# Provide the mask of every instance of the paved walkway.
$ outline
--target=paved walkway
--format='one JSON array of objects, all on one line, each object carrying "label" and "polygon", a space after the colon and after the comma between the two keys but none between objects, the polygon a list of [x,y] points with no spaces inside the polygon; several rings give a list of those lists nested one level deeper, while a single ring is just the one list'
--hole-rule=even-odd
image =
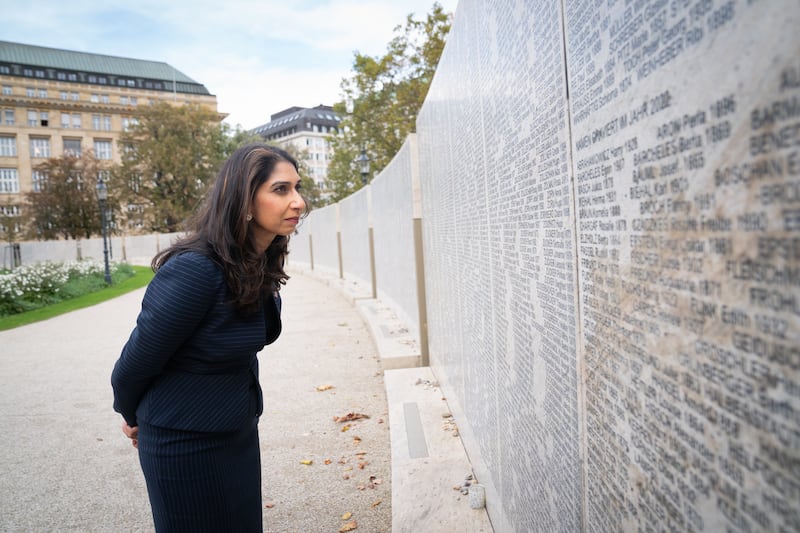
[{"label": "paved walkway", "polygon": [[[144,289],[89,308],[0,334],[0,531],[153,531],[146,491],[135,451],[120,431],[121,418],[113,412],[109,376],[113,365],[134,324]],[[336,290],[306,275],[295,275],[284,290],[283,335],[259,355],[266,408],[260,424],[265,528],[267,532],[335,532],[354,519],[360,532],[387,532],[391,530],[390,440],[386,396],[381,365],[366,326],[354,306]],[[352,412],[366,414],[369,418],[344,423],[333,420]]]}]

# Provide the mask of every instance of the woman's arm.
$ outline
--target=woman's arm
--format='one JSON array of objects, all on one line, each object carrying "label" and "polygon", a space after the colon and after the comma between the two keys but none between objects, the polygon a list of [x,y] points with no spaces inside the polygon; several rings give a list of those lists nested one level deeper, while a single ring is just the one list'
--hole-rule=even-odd
[{"label": "woman's arm", "polygon": [[216,300],[220,283],[225,283],[221,271],[209,258],[192,252],[173,257],[159,269],[146,291],[137,323],[112,372],[111,381],[114,392],[114,409],[121,414],[130,428],[137,426],[136,409],[147,388],[156,376],[161,373],[171,356],[191,335]]}]

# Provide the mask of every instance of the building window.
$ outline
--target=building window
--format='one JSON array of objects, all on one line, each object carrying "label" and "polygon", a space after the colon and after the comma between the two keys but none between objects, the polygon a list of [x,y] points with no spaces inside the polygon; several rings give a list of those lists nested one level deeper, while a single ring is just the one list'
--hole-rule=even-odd
[{"label": "building window", "polygon": [[0,74],[10,74],[10,67],[3,65],[4,66],[0,66]]},{"label": "building window", "polygon": [[77,74],[73,73],[69,73],[71,74],[68,74],[68,80],[71,81],[76,82],[77,80]]},{"label": "building window", "polygon": [[99,103],[99,95],[97,94],[91,94],[90,97],[90,102],[95,103]]},{"label": "building window", "polygon": [[73,101],[78,101],[79,99],[79,93],[75,92],[71,92],[70,95],[70,99]]},{"label": "building window", "polygon": [[77,113],[73,113],[75,114],[72,114],[72,125],[73,129],[80,129],[81,127],[81,115]]},{"label": "building window", "polygon": [[37,112],[29,110],[27,113],[27,125],[31,127],[35,127],[39,125]]},{"label": "building window", "polygon": [[128,105],[128,97],[126,96],[120,96],[120,104],[123,105]]},{"label": "building window", "polygon": [[67,77],[65,72],[58,72],[57,75],[57,79],[61,81],[65,81]]},{"label": "building window", "polygon": [[4,124],[7,125],[14,125],[15,123],[15,110],[13,109],[4,109],[3,116]]},{"label": "building window", "polygon": [[60,99],[65,101],[69,99],[69,93],[66,91],[61,91],[60,94]]},{"label": "building window", "polygon": [[47,90],[45,89],[40,89],[42,88],[38,89],[38,97],[41,98],[47,98]]},{"label": "building window", "polygon": [[138,120],[136,118],[124,117],[122,119],[122,127],[123,131],[127,131],[132,127],[138,124]]},{"label": "building window", "polygon": [[13,168],[0,168],[0,192],[5,193],[19,193],[19,182],[17,169]]},{"label": "building window", "polygon": [[111,116],[109,115],[104,115],[103,118],[103,124],[102,130],[105,131],[110,131],[111,129]]},{"label": "building window", "polygon": [[35,73],[35,77],[40,78],[44,78],[45,76],[45,72],[42,70],[36,70]]},{"label": "building window", "polygon": [[2,86],[2,93],[4,96],[8,96],[12,95],[12,87],[10,86],[4,86],[6,85]]},{"label": "building window", "polygon": [[48,175],[45,172],[34,170],[32,173],[32,183],[34,192],[41,192],[44,190]]},{"label": "building window", "polygon": [[110,101],[109,95],[107,94],[102,94],[101,93],[100,98],[101,103],[108,104]]},{"label": "building window", "polygon": [[7,157],[13,157],[17,156],[16,141],[16,137],[12,136],[0,136],[0,156]]},{"label": "building window", "polygon": [[40,113],[40,125],[43,127],[47,127],[49,124],[49,113],[45,111],[41,112]]},{"label": "building window", "polygon": [[26,77],[33,77],[33,70],[29,68],[25,68],[24,70],[23,68],[23,75]]},{"label": "building window", "polygon": [[64,155],[68,155],[77,157],[81,156],[81,139],[63,139],[63,149]]},{"label": "building window", "polygon": [[96,84],[97,82],[97,76],[93,75],[89,75],[88,78],[88,82],[92,84]]},{"label": "building window", "polygon": [[101,115],[96,114],[92,114],[92,129],[96,130],[100,130],[101,120]]},{"label": "building window", "polygon": [[30,97],[31,98],[35,97],[35,89],[31,87],[26,87],[26,97]]},{"label": "building window", "polygon": [[71,114],[62,112],[61,115],[61,128],[69,128],[70,126],[70,115]]},{"label": "building window", "polygon": [[98,83],[102,85],[106,85],[107,83],[107,78],[105,77],[99,77],[98,79]]},{"label": "building window", "polygon": [[30,138],[30,153],[31,157],[38,158],[47,158],[51,156],[50,147],[50,138]]},{"label": "building window", "polygon": [[112,154],[111,141],[107,140],[94,140],[94,146],[95,158],[103,160],[108,160],[112,159]]}]

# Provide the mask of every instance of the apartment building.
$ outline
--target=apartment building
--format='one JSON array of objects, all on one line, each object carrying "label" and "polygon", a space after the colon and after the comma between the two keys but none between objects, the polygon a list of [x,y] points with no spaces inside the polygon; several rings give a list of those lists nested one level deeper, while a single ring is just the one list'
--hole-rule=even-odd
[{"label": "apartment building", "polygon": [[333,111],[333,107],[320,105],[313,108],[291,107],[270,116],[270,122],[254,128],[251,132],[259,135],[267,141],[282,147],[293,146],[301,153],[305,153],[305,162],[309,170],[310,176],[323,192],[329,189],[327,182],[327,169],[333,155],[333,151],[328,140],[329,135],[338,133],[342,117]]},{"label": "apartment building", "polygon": [[132,123],[137,107],[163,101],[179,105],[191,103],[217,110],[216,96],[210,94],[206,87],[166,63],[51,48],[0,41],[0,215],[19,216],[25,193],[37,190],[37,182],[43,179],[33,168],[46,159],[69,153],[78,155],[90,148],[98,159],[112,163],[120,161],[118,137]]}]

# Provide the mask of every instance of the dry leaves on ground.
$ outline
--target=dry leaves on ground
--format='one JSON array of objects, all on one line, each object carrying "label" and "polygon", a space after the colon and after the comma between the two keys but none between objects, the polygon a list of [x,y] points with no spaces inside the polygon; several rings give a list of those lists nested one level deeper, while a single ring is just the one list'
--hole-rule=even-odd
[{"label": "dry leaves on ground", "polygon": [[354,520],[351,521],[343,525],[339,530],[340,533],[345,533],[357,529],[357,522]]},{"label": "dry leaves on ground", "polygon": [[362,419],[370,419],[369,415],[361,413],[350,412],[343,416],[339,417],[334,416],[333,420],[336,422],[347,422]]}]

